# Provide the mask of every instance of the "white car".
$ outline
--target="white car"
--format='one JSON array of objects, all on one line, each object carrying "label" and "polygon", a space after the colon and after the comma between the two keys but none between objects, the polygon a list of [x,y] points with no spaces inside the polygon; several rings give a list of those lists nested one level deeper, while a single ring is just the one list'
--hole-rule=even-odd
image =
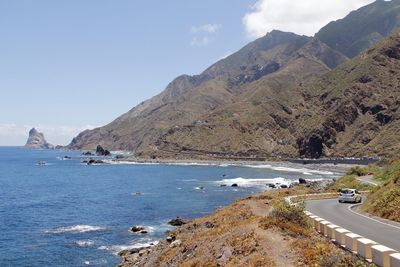
[{"label": "white car", "polygon": [[360,203],[361,203],[362,199],[362,197],[360,193],[355,189],[346,189],[348,188],[340,190],[339,197],[338,199],[339,203],[347,202]]}]

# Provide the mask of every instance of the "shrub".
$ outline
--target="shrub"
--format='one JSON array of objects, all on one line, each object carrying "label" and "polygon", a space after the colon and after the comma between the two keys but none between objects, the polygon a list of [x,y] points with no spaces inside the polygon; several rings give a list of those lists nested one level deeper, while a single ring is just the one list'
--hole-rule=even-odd
[{"label": "shrub", "polygon": [[297,206],[291,206],[283,201],[278,201],[273,204],[274,209],[268,217],[261,219],[260,223],[260,227],[266,229],[276,227],[283,231],[287,234],[293,237],[304,236],[310,236],[311,232],[312,232],[310,223],[308,217],[304,213],[304,208]]},{"label": "shrub", "polygon": [[356,167],[352,167],[348,172],[347,175],[350,175],[363,176],[367,174],[366,169],[359,166],[354,166]]}]

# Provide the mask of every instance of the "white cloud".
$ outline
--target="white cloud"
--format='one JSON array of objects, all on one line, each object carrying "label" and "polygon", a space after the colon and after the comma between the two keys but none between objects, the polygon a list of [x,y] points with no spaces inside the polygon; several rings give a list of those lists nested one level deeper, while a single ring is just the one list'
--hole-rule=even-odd
[{"label": "white cloud", "polygon": [[197,26],[192,26],[191,31],[193,33],[216,33],[221,27],[221,25],[217,24],[203,24],[205,25]]},{"label": "white cloud", "polygon": [[259,0],[251,7],[251,11],[246,14],[243,18],[243,23],[248,34],[252,38],[258,38],[275,29],[278,30],[293,32],[311,36],[315,34],[318,30],[331,21],[342,18],[352,11],[375,1],[376,0],[304,0],[300,1],[286,0]]},{"label": "white cloud", "polygon": [[190,31],[193,35],[190,44],[192,46],[198,47],[202,47],[206,46],[213,40],[213,36],[220,30],[221,26],[222,25],[216,24],[203,24],[205,25],[197,26],[192,26]]},{"label": "white cloud", "polygon": [[206,36],[199,37],[195,36],[197,37],[193,37],[190,44],[192,45],[190,46],[196,46],[200,47],[208,45],[210,41],[210,38]]},{"label": "white cloud", "polygon": [[43,132],[47,141],[53,144],[57,145],[61,144],[62,145],[68,144],[72,139],[74,137],[81,132],[87,129],[92,129],[96,126],[88,125],[80,126],[46,125],[38,124],[40,125],[20,125],[12,123],[0,123],[0,145],[23,145],[26,141],[28,134],[29,130],[34,127],[40,132]]}]

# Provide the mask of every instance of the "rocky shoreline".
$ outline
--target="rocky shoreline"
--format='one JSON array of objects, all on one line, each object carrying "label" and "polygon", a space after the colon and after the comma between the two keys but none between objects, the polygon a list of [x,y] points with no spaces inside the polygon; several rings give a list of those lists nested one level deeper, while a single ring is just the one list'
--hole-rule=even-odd
[{"label": "rocky shoreline", "polygon": [[[119,254],[121,261],[118,267],[139,266],[308,266],[323,260],[328,262],[336,260],[346,262],[348,266],[356,266],[358,259],[337,248],[332,244],[311,231],[304,234],[302,229],[296,229],[296,234],[291,234],[289,230],[271,226],[265,226],[265,221],[269,220],[275,205],[282,197],[295,193],[313,193],[323,191],[329,184],[325,182],[314,182],[306,184],[300,184],[294,188],[274,190],[253,195],[237,201],[228,206],[217,210],[211,215],[182,223],[176,229],[166,232],[166,236],[155,245],[121,251]],[[303,254],[303,249],[311,249],[314,244],[326,248],[326,252],[319,258]],[[311,239],[313,243],[309,243]]]}]

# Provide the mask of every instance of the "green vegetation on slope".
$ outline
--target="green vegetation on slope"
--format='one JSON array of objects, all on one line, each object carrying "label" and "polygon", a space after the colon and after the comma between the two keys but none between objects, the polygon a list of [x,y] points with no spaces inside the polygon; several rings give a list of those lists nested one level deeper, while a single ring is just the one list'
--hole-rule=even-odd
[{"label": "green vegetation on slope", "polygon": [[378,216],[384,218],[400,222],[400,160],[397,159],[390,162],[380,170],[377,174],[376,178],[384,183],[379,187],[373,190],[364,204],[363,209],[367,212]]}]

